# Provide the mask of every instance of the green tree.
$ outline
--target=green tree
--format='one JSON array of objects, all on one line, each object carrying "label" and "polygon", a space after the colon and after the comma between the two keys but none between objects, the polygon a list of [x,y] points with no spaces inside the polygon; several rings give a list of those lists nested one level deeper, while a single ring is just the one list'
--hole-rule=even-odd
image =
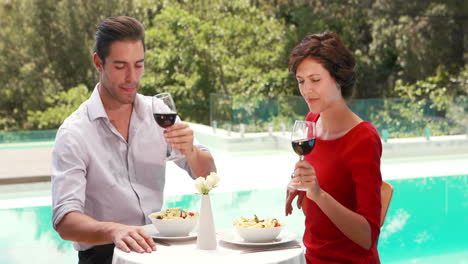
[{"label": "green tree", "polygon": [[[468,128],[468,120],[465,113],[468,109],[468,66],[461,72],[458,75],[450,74],[444,66],[440,66],[437,70],[435,76],[430,76],[423,80],[419,80],[413,84],[409,84],[405,83],[401,80],[397,80],[395,88],[401,98],[408,99],[412,105],[418,106],[422,109],[425,108],[431,110],[426,126],[438,129],[436,133],[443,134],[465,133],[465,129]],[[438,123],[445,124],[443,132],[441,128],[434,125]]]},{"label": "green tree", "polygon": [[133,15],[134,6],[132,0],[98,0],[94,1],[50,0],[26,0],[22,1],[0,1],[0,36],[2,40],[0,44],[0,79],[4,85],[0,92],[0,130],[36,129],[36,123],[29,123],[27,114],[43,111],[52,106],[44,99],[54,96],[57,92],[64,92],[80,84],[84,84],[88,89],[92,89],[97,81],[97,77],[92,62],[92,49],[96,25],[103,18],[115,15]]},{"label": "green tree", "polygon": [[285,50],[285,39],[286,33],[283,24],[266,16],[263,12],[249,5],[248,1],[212,1],[209,6],[210,12],[202,12],[203,9],[193,10],[191,5],[182,5],[175,3],[164,8],[161,13],[156,16],[153,22],[154,27],[147,29],[147,51],[145,61],[145,76],[142,81],[141,91],[148,95],[163,91],[168,91],[174,94],[179,113],[184,119],[209,124],[209,105],[208,100],[210,93],[222,93],[228,95],[242,95],[247,97],[261,94],[274,95],[289,92],[291,88],[285,85],[288,74],[286,65],[282,62]]},{"label": "green tree", "polygon": [[[435,74],[439,65],[443,65],[453,74],[458,74],[465,64],[466,52],[465,48],[461,46],[466,38],[466,12],[468,5],[466,1],[407,1],[399,0],[389,1],[379,0],[374,3],[370,11],[373,17],[372,30],[372,42],[370,46],[370,52],[377,70],[382,72],[382,80],[387,82],[386,96],[396,96],[398,91],[392,89],[396,79],[401,79],[405,82],[414,83],[418,80],[422,80]],[[465,10],[465,22],[462,22],[461,10]]]},{"label": "green tree", "polygon": [[319,0],[315,1],[299,0],[265,0],[252,2],[277,19],[284,20],[287,25],[292,25],[294,29],[288,40],[288,51],[306,35],[312,33],[319,33],[325,31],[333,31],[339,34],[356,57],[358,64],[357,69],[358,79],[355,98],[377,98],[398,96],[394,89],[396,79],[402,79],[406,82],[413,83],[435,74],[438,65],[445,65],[451,73],[456,74],[462,69],[466,62],[466,52],[468,13],[468,2],[461,0],[434,0],[430,1],[382,0],[373,1],[369,0]]},{"label": "green tree", "polygon": [[[234,97],[236,102],[246,102],[230,106],[238,113],[265,113],[268,107],[262,108],[267,101],[280,95],[298,95],[297,83],[287,71],[289,51],[307,34],[330,30],[338,33],[356,57],[358,78],[356,98],[372,98],[401,97],[417,103],[428,102],[438,117],[452,120],[461,128],[466,120],[457,118],[466,114],[466,97],[467,19],[468,1],[459,0],[406,1],[402,0],[241,0],[237,1],[219,0],[176,0],[89,0],[83,1],[61,0],[10,0],[0,2],[0,76],[3,86],[0,90],[0,131],[32,129],[57,126],[60,122],[52,118],[57,106],[56,96],[68,95],[83,99],[82,94],[66,92],[83,84],[90,91],[98,80],[92,62],[92,48],[96,23],[105,17],[119,15],[131,15],[143,22],[147,30],[146,70],[140,91],[148,96],[166,90],[173,93],[181,116],[186,120],[209,123],[209,94],[216,93]],[[282,107],[288,103],[279,100]],[[234,118],[236,114],[225,114]],[[264,121],[256,120],[259,125]]]},{"label": "green tree", "polygon": [[46,96],[45,102],[52,106],[48,108],[44,111],[28,111],[28,122],[39,129],[51,129],[58,128],[68,116],[78,109],[81,103],[88,99],[91,94],[88,90],[86,86],[80,85],[66,91],[60,92],[54,95]]},{"label": "green tree", "polygon": [[[371,57],[369,55],[369,46],[372,41],[371,34],[371,24],[372,18],[369,11],[372,1],[368,0],[361,1],[353,0],[319,0],[315,1],[299,0],[268,0],[266,1],[253,1],[256,5],[261,6],[264,11],[278,19],[284,21],[290,28],[286,47],[288,56],[294,46],[298,44],[300,40],[309,34],[316,33],[321,33],[327,31],[332,31],[339,34],[347,46],[355,55],[357,62],[357,78],[358,82],[355,97],[360,98],[377,97],[383,94],[383,87],[376,87],[377,78],[378,74],[374,70]],[[293,87],[297,86],[294,80],[290,77],[289,82],[289,86]],[[288,57],[284,57],[284,64],[287,68],[288,61]],[[293,94],[299,95],[299,91],[296,89]]]},{"label": "green tree", "polygon": [[34,19],[33,1],[24,0],[26,1],[16,1],[2,2],[0,5],[0,22],[1,26],[0,33],[1,40],[0,45],[2,52],[0,52],[0,76],[3,86],[0,90],[0,130],[10,130],[22,127],[26,119],[26,113],[27,109],[39,108],[43,97],[52,91],[58,83],[53,79],[49,78],[51,70],[49,66],[45,63],[43,46],[37,41],[40,35],[31,27]]}]

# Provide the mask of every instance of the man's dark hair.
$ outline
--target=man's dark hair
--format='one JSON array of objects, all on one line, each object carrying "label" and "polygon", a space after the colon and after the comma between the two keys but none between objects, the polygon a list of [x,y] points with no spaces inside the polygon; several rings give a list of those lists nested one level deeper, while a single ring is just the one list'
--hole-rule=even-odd
[{"label": "man's dark hair", "polygon": [[119,16],[117,17],[113,17],[107,18],[101,21],[97,27],[95,39],[94,51],[99,57],[102,61],[103,64],[105,64],[105,58],[109,55],[110,51],[110,47],[113,42],[117,41],[134,40],[136,41],[141,40],[145,50],[144,37],[144,28],[142,24],[137,20],[131,17],[123,16]]},{"label": "man's dark hair", "polygon": [[299,64],[307,58],[311,58],[318,61],[330,74],[337,83],[339,84],[343,98],[348,99],[352,97],[356,79],[355,66],[356,64],[355,59],[351,52],[346,48],[343,42],[337,34],[332,32],[326,32],[319,34],[312,34],[305,37],[292,51],[290,55],[289,71],[295,75]]}]

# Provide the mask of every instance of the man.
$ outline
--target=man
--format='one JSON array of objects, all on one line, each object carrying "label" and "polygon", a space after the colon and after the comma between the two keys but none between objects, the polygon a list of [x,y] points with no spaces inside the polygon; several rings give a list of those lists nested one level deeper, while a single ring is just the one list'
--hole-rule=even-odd
[{"label": "man", "polygon": [[90,98],[79,107],[71,116],[67,118],[58,130],[53,152],[52,173],[53,225],[63,239],[74,241],[74,246],[79,252],[79,263],[111,263],[114,245],[125,251],[148,252],[157,250],[152,238],[140,227],[150,222],[147,216],[152,212],[161,210],[163,200],[167,144],[180,151],[185,158],[175,161],[177,165],[186,170],[194,178],[207,175],[216,170],[212,156],[204,146],[194,144],[193,132],[186,123],[179,122],[164,130],[157,125],[152,116],[151,103],[137,92],[144,68],[144,29],[141,23],[131,17],[112,17],[104,20],[98,25],[94,50],[94,64],[99,73],[99,81]]}]

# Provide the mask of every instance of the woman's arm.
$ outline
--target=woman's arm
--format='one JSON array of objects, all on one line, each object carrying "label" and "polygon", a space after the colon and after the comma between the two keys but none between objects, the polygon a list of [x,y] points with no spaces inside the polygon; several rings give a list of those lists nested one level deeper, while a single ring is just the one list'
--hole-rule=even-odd
[{"label": "woman's arm", "polygon": [[317,180],[314,168],[306,161],[299,161],[296,165],[294,177],[289,184],[297,188],[306,188],[307,190],[306,194],[308,198],[315,202],[340,231],[353,241],[365,249],[370,249],[372,245],[371,228],[365,217],[343,206],[330,195],[321,189]]},{"label": "woman's arm", "polygon": [[[367,220],[361,215],[357,213],[352,211],[341,204],[325,191],[321,190],[318,196],[314,200],[320,208],[337,227],[340,231],[344,233],[347,237],[359,245],[363,248],[367,250],[371,248],[372,244],[371,235],[371,229],[369,224]],[[308,193],[307,195],[309,199],[311,199]]]}]

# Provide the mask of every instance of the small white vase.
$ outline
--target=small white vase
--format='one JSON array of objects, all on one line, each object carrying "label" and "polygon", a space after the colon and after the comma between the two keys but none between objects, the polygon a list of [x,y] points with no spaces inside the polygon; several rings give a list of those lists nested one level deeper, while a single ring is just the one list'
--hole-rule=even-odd
[{"label": "small white vase", "polygon": [[200,214],[199,218],[197,234],[197,248],[205,250],[212,250],[216,249],[217,245],[215,228],[212,211],[210,199],[209,195],[202,195],[201,204]]}]

